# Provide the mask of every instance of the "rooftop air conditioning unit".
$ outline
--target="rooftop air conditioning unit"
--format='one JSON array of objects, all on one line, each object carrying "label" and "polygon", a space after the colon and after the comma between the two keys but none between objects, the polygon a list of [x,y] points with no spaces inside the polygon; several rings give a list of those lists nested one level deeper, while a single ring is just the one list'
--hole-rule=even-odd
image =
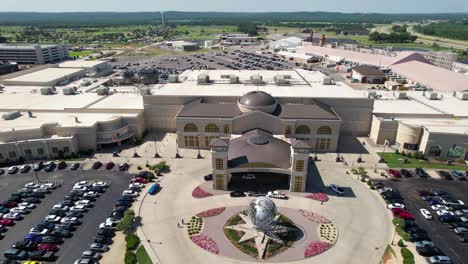
[{"label": "rooftop air conditioning unit", "polygon": [[280,75],[276,75],[275,77],[274,75],[274,80],[277,85],[289,85],[290,83],[290,81],[289,80],[284,77],[286,76]]},{"label": "rooftop air conditioning unit", "polygon": [[210,81],[209,75],[205,74],[201,74],[199,75],[198,75],[197,79],[197,83],[200,84],[208,84]]},{"label": "rooftop air conditioning unit", "polygon": [[436,92],[427,92],[429,93],[425,93],[425,96],[430,100],[438,100],[439,98],[438,93]]},{"label": "rooftop air conditioning unit", "polygon": [[455,97],[461,100],[468,100],[468,92],[466,91],[464,92],[457,92],[455,96],[457,96]]},{"label": "rooftop air conditioning unit", "polygon": [[324,77],[323,80],[323,85],[330,85],[334,82],[332,82],[333,79],[329,77]]},{"label": "rooftop air conditioning unit", "polygon": [[376,98],[377,93],[374,91],[368,91],[368,98]]},{"label": "rooftop air conditioning unit", "polygon": [[169,83],[178,83],[179,81],[179,75],[174,74],[170,74],[172,75],[169,75],[168,80]]},{"label": "rooftop air conditioning unit", "polygon": [[400,92],[398,93],[397,94],[397,98],[400,99],[407,99],[407,95],[406,92]]},{"label": "rooftop air conditioning unit", "polygon": [[231,75],[229,78],[230,83],[233,84],[239,83],[239,77],[235,75]]},{"label": "rooftop air conditioning unit", "polygon": [[104,86],[99,86],[101,87],[98,87],[96,91],[98,95],[108,95],[109,93],[109,88]]},{"label": "rooftop air conditioning unit", "polygon": [[42,95],[49,95],[53,94],[53,89],[51,88],[41,88],[40,91]]},{"label": "rooftop air conditioning unit", "polygon": [[64,95],[74,95],[76,91],[75,88],[71,87],[65,87],[67,88],[63,88],[62,91]]},{"label": "rooftop air conditioning unit", "polygon": [[250,80],[253,82],[251,83],[258,84],[263,84],[263,79],[261,75],[254,75],[250,77]]},{"label": "rooftop air conditioning unit", "polygon": [[12,111],[14,112],[9,112],[2,115],[2,118],[5,120],[13,120],[21,116],[21,113],[18,111]]}]

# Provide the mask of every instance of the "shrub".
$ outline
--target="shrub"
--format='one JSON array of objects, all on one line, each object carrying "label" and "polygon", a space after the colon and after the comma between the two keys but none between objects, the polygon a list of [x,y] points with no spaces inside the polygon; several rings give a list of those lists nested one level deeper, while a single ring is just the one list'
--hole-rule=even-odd
[{"label": "shrub", "polygon": [[395,151],[395,154],[399,154],[399,150],[397,148]]},{"label": "shrub", "polygon": [[137,259],[136,254],[132,251],[128,250],[125,252],[124,263],[127,264],[135,264],[137,263]]},{"label": "shrub", "polygon": [[414,255],[413,254],[409,249],[405,248],[401,248],[401,254],[403,258],[403,264],[413,264],[415,263],[414,259]]},{"label": "shrub", "polygon": [[393,218],[392,222],[396,228],[397,227],[404,228],[405,226],[405,221],[403,219],[399,218]]},{"label": "shrub", "polygon": [[132,226],[134,222],[135,214],[133,210],[129,209],[127,209],[124,213],[124,215],[117,225],[116,228],[118,231],[122,231],[126,230]]},{"label": "shrub", "polygon": [[405,245],[402,239],[400,239],[397,244],[399,247],[405,247]]},{"label": "shrub", "polygon": [[402,156],[406,156],[406,152],[404,151],[402,151],[401,154]]},{"label": "shrub", "polygon": [[141,166],[137,166],[137,170],[142,170],[142,167]]},{"label": "shrub", "polygon": [[127,241],[126,248],[130,250],[134,250],[138,247],[140,240],[138,236],[134,234],[129,234],[125,237],[126,243]]},{"label": "shrub", "polygon": [[371,187],[373,186],[373,185],[372,181],[368,180],[370,181],[367,181],[367,185]]},{"label": "shrub", "polygon": [[396,232],[401,236],[403,240],[408,241],[410,240],[410,234],[404,231],[404,229],[400,227],[396,227]]},{"label": "shrub", "polygon": [[408,158],[412,158],[412,156],[411,152],[408,152],[407,156]]},{"label": "shrub", "polygon": [[150,168],[150,166],[147,162],[145,165],[146,168]]}]

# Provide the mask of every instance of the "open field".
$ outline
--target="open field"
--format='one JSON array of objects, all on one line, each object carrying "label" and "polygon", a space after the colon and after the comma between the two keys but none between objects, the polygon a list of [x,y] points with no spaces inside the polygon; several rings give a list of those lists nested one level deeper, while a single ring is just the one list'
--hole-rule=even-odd
[{"label": "open field", "polygon": [[70,53],[70,57],[85,57],[89,55],[90,54],[95,53],[92,51],[71,51]]},{"label": "open field", "polygon": [[228,25],[218,26],[204,26],[192,25],[181,25],[183,26],[178,26],[174,29],[171,30],[171,34],[178,38],[188,39],[195,40],[203,40],[212,39],[216,34],[229,33],[233,33],[237,31],[237,26]]}]

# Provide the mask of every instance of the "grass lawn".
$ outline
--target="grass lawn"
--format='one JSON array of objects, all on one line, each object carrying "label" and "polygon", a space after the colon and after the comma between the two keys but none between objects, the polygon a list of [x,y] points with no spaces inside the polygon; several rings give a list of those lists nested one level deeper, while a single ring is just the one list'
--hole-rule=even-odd
[{"label": "grass lawn", "polygon": [[[449,165],[441,163],[430,163],[426,160],[421,160],[413,158],[409,158],[400,154],[392,153],[378,153],[380,157],[384,157],[385,161],[390,168],[414,168],[418,167],[431,169],[454,170],[468,171],[468,166],[466,165],[457,164]],[[403,162],[405,158],[408,160],[408,164]]]},{"label": "grass lawn", "polygon": [[151,264],[153,263],[150,258],[144,246],[140,246],[137,250],[136,253],[138,264]]},{"label": "grass lawn", "polygon": [[70,53],[70,57],[84,57],[90,55],[88,54],[96,53],[93,51],[71,51]]}]

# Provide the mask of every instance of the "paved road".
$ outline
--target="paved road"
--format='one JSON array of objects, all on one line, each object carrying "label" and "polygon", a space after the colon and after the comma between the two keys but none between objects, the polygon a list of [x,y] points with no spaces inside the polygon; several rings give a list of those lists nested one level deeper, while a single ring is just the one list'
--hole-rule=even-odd
[{"label": "paved road", "polygon": [[[59,256],[57,263],[69,264],[80,257],[81,253],[87,249],[98,229],[98,225],[105,220],[112,211],[113,206],[123,190],[127,187],[131,176],[130,174],[114,171],[68,171],[64,170],[51,173],[41,172],[39,176],[41,180],[59,180],[63,181],[63,185],[47,196],[42,201],[30,214],[25,216],[24,220],[20,221],[6,233],[0,244],[0,253],[9,248],[15,242],[23,239],[30,229],[43,219],[49,212],[54,204],[62,200],[72,189],[74,183],[83,180],[102,180],[111,182],[111,187],[95,202],[95,206],[80,220],[84,223],[76,229],[72,238],[68,239],[60,246],[60,250],[57,255]],[[13,192],[23,187],[25,183],[29,182],[33,180],[33,173],[27,174],[5,175],[0,176],[0,200],[4,200]]]},{"label": "paved road", "polygon": [[[435,245],[441,249],[446,254],[450,257],[455,264],[460,264],[465,263],[468,258],[468,252],[466,249],[466,244],[461,243],[453,232],[448,227],[448,226],[438,221],[435,212],[431,210],[429,204],[421,199],[416,190],[427,189],[436,189],[443,190],[450,193],[455,198],[468,202],[468,194],[466,191],[468,188],[468,182],[451,181],[431,179],[410,178],[412,179],[403,179],[399,182],[389,181],[387,185],[397,188],[405,200],[405,204],[410,212],[414,215],[416,221],[419,226],[428,232],[429,237],[434,241]],[[429,210],[435,219],[433,220],[425,220],[419,212],[419,208],[425,208]]]}]

